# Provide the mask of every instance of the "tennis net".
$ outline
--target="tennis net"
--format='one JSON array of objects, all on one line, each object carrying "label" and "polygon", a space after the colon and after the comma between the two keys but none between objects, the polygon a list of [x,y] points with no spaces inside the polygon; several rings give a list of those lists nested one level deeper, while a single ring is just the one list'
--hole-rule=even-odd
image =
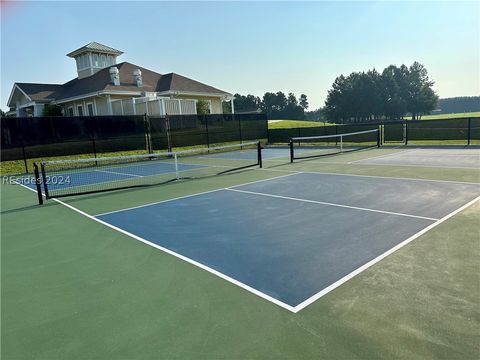
[{"label": "tennis net", "polygon": [[138,155],[96,158],[50,161],[40,163],[40,169],[39,180],[43,187],[42,191],[46,199],[55,198],[130,188],[157,185],[178,180],[200,178],[223,174],[257,166],[262,168],[262,158],[260,141],[247,143],[181,151]]},{"label": "tennis net", "polygon": [[320,136],[298,137],[291,138],[289,142],[290,150],[290,161],[292,162],[297,159],[305,159],[318,157],[353,151],[361,150],[380,146],[380,133],[378,128],[370,130],[341,134]]}]

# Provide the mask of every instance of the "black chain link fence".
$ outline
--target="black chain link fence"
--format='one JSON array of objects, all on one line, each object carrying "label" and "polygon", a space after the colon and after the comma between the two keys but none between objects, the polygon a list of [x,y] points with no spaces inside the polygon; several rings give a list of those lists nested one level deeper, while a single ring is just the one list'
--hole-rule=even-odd
[{"label": "black chain link fence", "polygon": [[1,161],[23,160],[25,173],[33,170],[26,160],[79,155],[95,157],[99,154],[116,152],[137,151],[141,153],[151,153],[155,151],[171,151],[176,148],[198,146],[209,146],[213,144],[263,139],[268,138],[268,122],[265,114],[213,114],[209,115],[180,115],[160,117],[150,117],[145,115],[127,116],[62,117],[1,118]]},{"label": "black chain link fence", "polygon": [[480,118],[457,118],[455,119],[431,120],[406,120],[392,121],[349,124],[326,124],[322,126],[314,127],[291,128],[285,129],[270,129],[268,139],[270,144],[279,143],[288,143],[291,137],[316,136],[342,134],[374,129],[380,129],[382,136],[382,143],[399,142],[406,144],[414,142],[416,144],[428,144],[432,142],[437,142],[440,144],[461,144],[470,145],[472,142],[480,140]]}]

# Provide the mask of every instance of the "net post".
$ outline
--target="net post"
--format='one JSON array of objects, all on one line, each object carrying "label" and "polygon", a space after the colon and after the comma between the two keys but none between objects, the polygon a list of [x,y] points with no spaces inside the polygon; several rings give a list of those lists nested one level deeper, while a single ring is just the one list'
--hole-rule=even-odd
[{"label": "net post", "polygon": [[379,129],[377,131],[377,148],[380,148],[381,144],[381,130],[380,132],[381,127],[379,127]]},{"label": "net post", "polygon": [[36,163],[33,163],[35,180],[36,189],[37,191],[38,201],[40,205],[43,205],[43,198],[41,188],[41,181],[38,166]]},{"label": "net post", "polygon": [[263,167],[262,160],[262,154],[261,149],[262,151],[261,143],[262,142],[258,141],[257,146],[257,152],[258,164],[261,169]]},{"label": "net post", "polygon": [[48,183],[46,175],[45,166],[45,164],[43,163],[41,163],[41,171],[44,188],[45,196],[46,199],[49,199]]},{"label": "net post", "polygon": [[289,142],[290,154],[290,163],[293,163],[294,157],[293,141],[291,138]]},{"label": "net post", "polygon": [[468,124],[467,137],[467,145],[470,145],[471,143],[471,119],[469,116],[468,120]]},{"label": "net post", "polygon": [[180,177],[178,165],[178,158],[177,153],[174,153],[174,157],[175,167],[176,180],[180,180]]},{"label": "net post", "polygon": [[340,151],[342,154],[343,150],[343,136],[344,135],[340,134]]}]

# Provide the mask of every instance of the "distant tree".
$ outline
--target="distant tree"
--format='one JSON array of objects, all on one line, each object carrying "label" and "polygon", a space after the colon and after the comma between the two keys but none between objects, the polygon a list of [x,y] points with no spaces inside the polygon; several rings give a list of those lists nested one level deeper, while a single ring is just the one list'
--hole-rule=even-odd
[{"label": "distant tree", "polygon": [[432,88],[434,82],[429,80],[428,73],[425,67],[421,63],[415,62],[409,67],[408,80],[408,95],[406,101],[406,105],[407,111],[411,113],[412,117],[412,120],[418,119],[422,114],[426,114],[435,109],[438,102],[438,97]]},{"label": "distant tree", "polygon": [[323,108],[318,108],[318,109],[311,111],[306,111],[305,114],[305,118],[306,120],[317,121],[323,121],[325,118],[323,112]]},{"label": "distant tree", "polygon": [[61,116],[63,115],[62,111],[62,107],[58,105],[50,104],[45,104],[42,113],[43,116]]},{"label": "distant tree", "polygon": [[300,106],[298,105],[298,101],[296,97],[293,93],[289,93],[287,99],[287,103],[285,107],[281,113],[279,114],[279,118],[290,119],[304,119],[304,109]]},{"label": "distant tree", "polygon": [[380,75],[375,69],[364,72],[354,72],[347,76],[341,75],[337,77],[328,92],[325,104],[324,113],[328,119],[338,122],[353,122],[377,120],[383,117],[391,119],[403,117],[409,111],[412,115],[412,119],[418,119],[421,114],[428,113],[436,107],[438,97],[432,89],[433,82],[429,80],[426,68],[418,62],[414,62],[410,67],[403,65],[399,67],[390,64]]},{"label": "distant tree", "polygon": [[401,70],[393,65],[391,65],[384,69],[381,76],[379,84],[380,90],[380,95],[383,106],[383,114],[388,119],[399,119],[406,113],[406,105],[400,88],[401,82],[399,80],[402,76]]},{"label": "distant tree", "polygon": [[201,115],[205,115],[210,114],[210,111],[209,102],[205,100],[198,100],[196,104],[197,114]]},{"label": "distant tree", "polygon": [[299,105],[305,110],[307,110],[309,106],[309,104],[307,100],[307,95],[303,94],[300,95]]},{"label": "distant tree", "polygon": [[234,104],[235,112],[252,112],[257,111],[260,107],[261,109],[261,101],[259,97],[249,94],[245,96],[239,94],[235,94],[234,97]]},{"label": "distant tree", "polygon": [[470,97],[459,97],[439,99],[438,107],[438,111],[436,113],[440,114],[459,113],[476,112],[480,112],[480,96],[472,96]]},{"label": "distant tree", "polygon": [[222,101],[222,106],[223,114],[230,114],[232,113],[231,102],[229,101]]}]

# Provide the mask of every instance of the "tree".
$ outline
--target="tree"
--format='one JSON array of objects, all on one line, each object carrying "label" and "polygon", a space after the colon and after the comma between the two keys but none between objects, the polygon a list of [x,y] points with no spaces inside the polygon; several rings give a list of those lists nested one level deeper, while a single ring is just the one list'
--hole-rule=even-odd
[{"label": "tree", "polygon": [[287,104],[287,98],[283,92],[280,91],[276,93],[266,92],[263,97],[262,110],[266,113],[269,118],[277,118],[282,115],[282,113],[285,108]]},{"label": "tree", "polygon": [[380,75],[375,69],[364,72],[354,72],[347,76],[341,75],[337,77],[328,93],[325,105],[324,112],[328,119],[344,122],[377,120],[383,117],[391,119],[403,117],[405,113],[410,112],[413,119],[418,119],[421,114],[427,113],[436,108],[438,97],[432,89],[433,82],[429,80],[426,68],[418,62],[414,62],[410,67],[403,65],[399,67],[390,64]]},{"label": "tree", "polygon": [[309,105],[308,101],[307,100],[307,95],[303,94],[301,94],[300,97],[299,105],[305,110],[307,110]]},{"label": "tree", "polygon": [[304,110],[300,105],[299,107],[298,102],[296,96],[292,93],[289,93],[287,99],[287,103],[284,109],[280,115],[279,113],[279,118],[290,119],[304,119]]},{"label": "tree", "polygon": [[0,117],[5,117],[6,115],[6,113],[2,110],[0,108]]},{"label": "tree", "polygon": [[231,102],[229,101],[222,101],[222,106],[223,114],[230,114],[232,113]]},{"label": "tree", "polygon": [[407,111],[412,114],[412,120],[418,119],[420,115],[428,113],[433,110],[434,110],[438,102],[438,97],[432,88],[434,82],[429,80],[428,73],[425,67],[421,63],[415,62],[409,67],[408,80],[408,94],[406,102]]},{"label": "tree", "polygon": [[261,106],[261,102],[260,98],[253,95],[247,94],[249,95],[244,96],[237,93],[237,94],[234,95],[234,104],[235,112],[256,112]]},{"label": "tree", "polygon": [[43,116],[61,116],[63,115],[62,111],[62,107],[58,105],[52,104],[45,104],[42,113]]},{"label": "tree", "polygon": [[198,100],[196,104],[197,114],[201,115],[205,115],[210,114],[210,109],[209,102],[205,100]]},{"label": "tree", "polygon": [[402,77],[402,71],[394,65],[391,65],[383,70],[380,81],[380,94],[383,107],[383,114],[388,119],[399,119],[406,113],[406,106],[404,98],[402,96],[402,92],[400,86],[403,81],[399,81]]}]

